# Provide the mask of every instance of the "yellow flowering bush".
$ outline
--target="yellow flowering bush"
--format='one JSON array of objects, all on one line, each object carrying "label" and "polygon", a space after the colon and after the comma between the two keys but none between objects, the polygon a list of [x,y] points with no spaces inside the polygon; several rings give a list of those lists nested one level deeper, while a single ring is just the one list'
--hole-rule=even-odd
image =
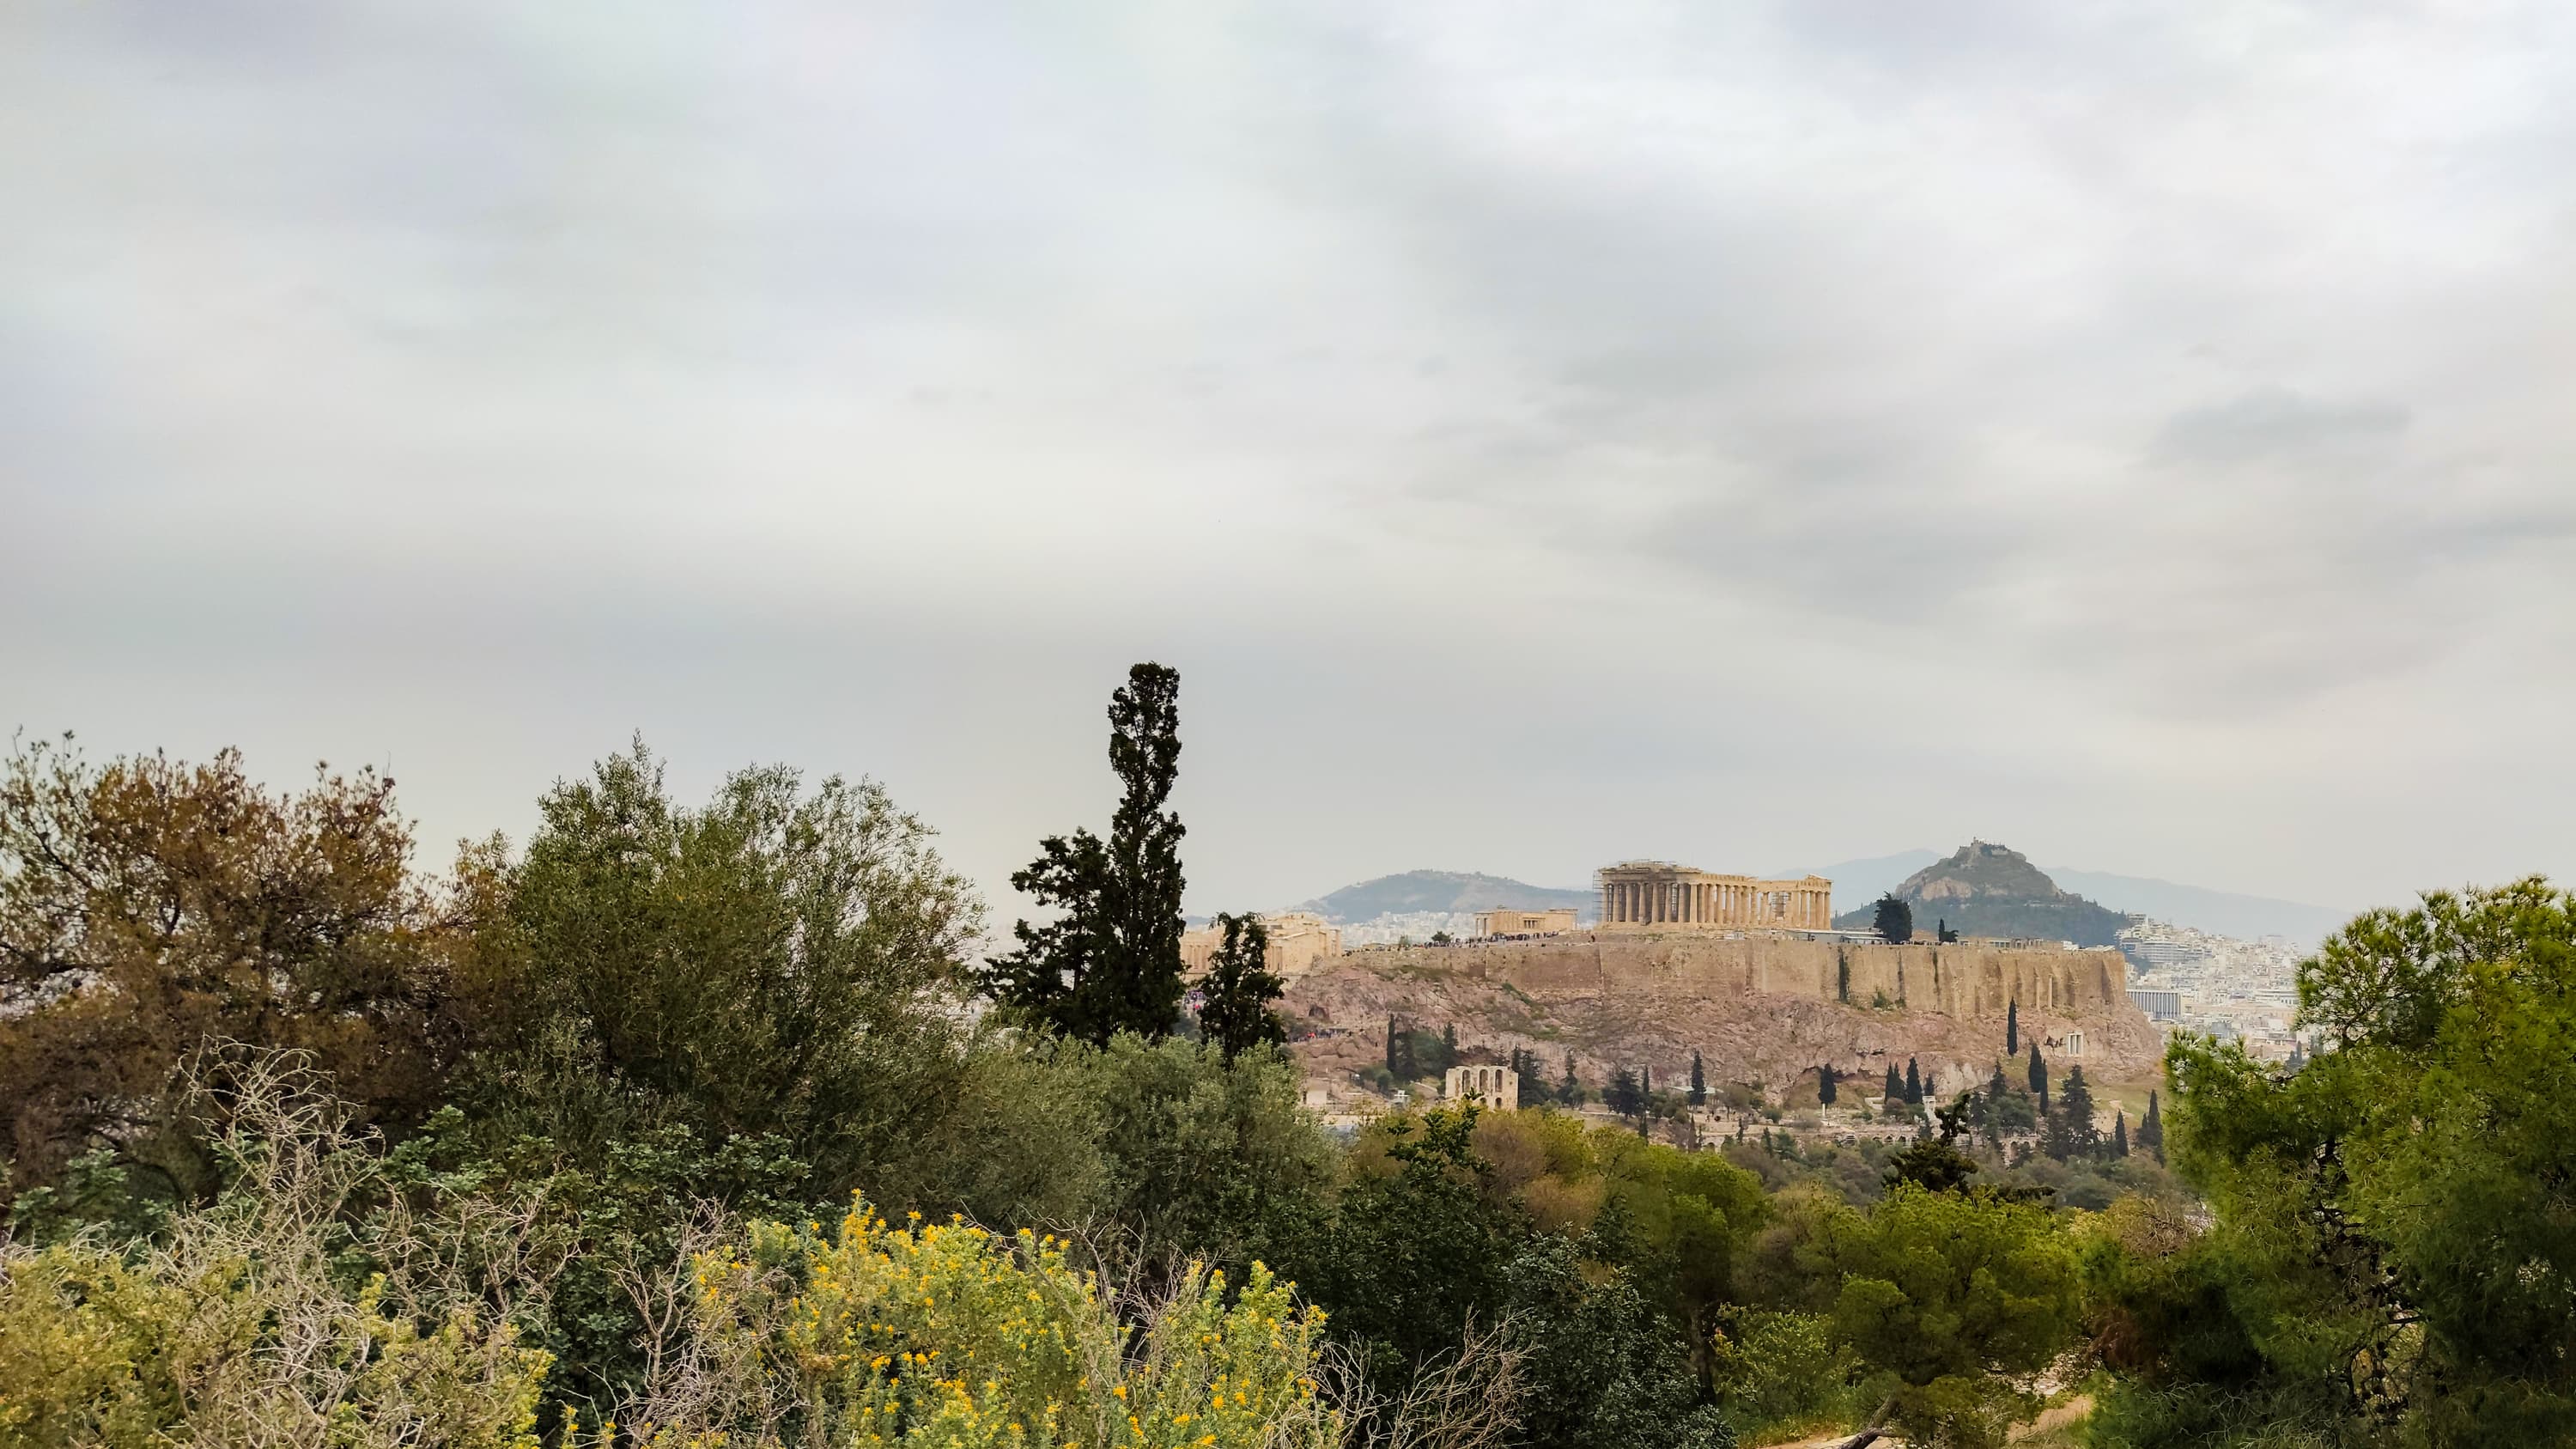
[{"label": "yellow flowering bush", "polygon": [[536,1407],[549,1356],[520,1344],[511,1326],[459,1304],[426,1323],[390,1302],[382,1273],[350,1292],[336,1287],[315,1258],[280,1260],[231,1234],[202,1234],[185,1221],[175,1243],[132,1259],[84,1240],[33,1251],[0,1249],[0,1449],[140,1448],[178,1444],[312,1443],[339,1446],[437,1445],[457,1449],[535,1449]]},{"label": "yellow flowering bush", "polygon": [[384,1161],[297,1057],[261,1056],[220,1077],[234,1095],[234,1114],[215,1146],[234,1167],[233,1185],[216,1204],[179,1210],[153,1238],[114,1245],[93,1234],[42,1247],[0,1239],[0,1449],[164,1449],[176,1445],[306,1445],[342,1449],[536,1449],[537,1405],[551,1356],[526,1344],[493,1293],[538,1294],[547,1268],[527,1255],[530,1219],[522,1205],[473,1201],[429,1215],[386,1193]]},{"label": "yellow flowering bush", "polygon": [[1239,1446],[1326,1449],[1342,1439],[1343,1421],[1324,1399],[1314,1372],[1323,1315],[1295,1306],[1290,1288],[1257,1264],[1239,1291],[1196,1263],[1132,1331],[1092,1274],[1073,1267],[1066,1243],[1026,1231],[1007,1237],[961,1223],[890,1225],[860,1203],[832,1230],[756,1222],[726,1249],[699,1254],[692,1265],[696,1315],[691,1333],[634,1410],[630,1433],[668,1449],[733,1442],[960,1449],[1223,1449]]}]

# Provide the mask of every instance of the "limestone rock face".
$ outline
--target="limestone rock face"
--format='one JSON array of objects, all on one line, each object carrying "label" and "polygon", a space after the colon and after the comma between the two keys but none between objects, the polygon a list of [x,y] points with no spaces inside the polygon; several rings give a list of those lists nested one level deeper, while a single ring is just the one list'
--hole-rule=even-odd
[{"label": "limestone rock face", "polygon": [[2024,1039],[2039,1041],[2053,1068],[2081,1064],[2095,1082],[2145,1082],[2160,1071],[2161,1036],[2126,995],[2126,965],[2117,950],[2008,945],[1991,941],[1907,945],[1678,932],[1582,936],[1356,951],[1290,985],[1281,1013],[1297,1027],[1319,1032],[1296,1048],[1315,1073],[1345,1073],[1382,1059],[1387,1017],[1421,1028],[1455,1024],[1462,1046],[1501,1058],[1516,1046],[1537,1051],[1552,1083],[1570,1050],[1591,1081],[1615,1066],[1648,1067],[1660,1086],[1686,1081],[1692,1051],[1701,1051],[1710,1082],[1762,1080],[1775,1087],[1822,1064],[1874,1078],[1911,1056],[1945,1095],[1983,1082],[2003,1055],[2006,1010],[2017,1001]]}]

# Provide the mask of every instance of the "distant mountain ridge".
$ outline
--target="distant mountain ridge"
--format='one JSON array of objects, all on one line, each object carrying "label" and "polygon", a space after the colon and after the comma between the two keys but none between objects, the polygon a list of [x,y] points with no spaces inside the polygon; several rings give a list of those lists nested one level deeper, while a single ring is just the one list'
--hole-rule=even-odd
[{"label": "distant mountain ridge", "polygon": [[[2066,940],[2080,946],[2113,946],[2128,916],[2063,889],[2019,852],[1995,843],[1973,841],[1949,856],[1924,867],[1886,892],[1911,906],[1915,930],[1927,931],[1941,925],[1967,936]],[[1875,898],[1856,901],[1854,909],[1835,918],[1837,927],[1868,930],[1875,922]]]},{"label": "distant mountain ridge", "polygon": [[[2297,944],[2312,946],[2351,917],[2352,911],[2108,872],[2038,866],[2059,887],[2079,893],[2112,910],[2246,941],[2277,935]],[[1834,900],[1846,913],[1875,900],[1909,876],[1943,858],[1937,851],[1918,849],[1823,866],[1782,871],[1784,878],[1816,873],[1834,880]]]},{"label": "distant mountain ridge", "polygon": [[[2160,921],[2245,940],[2275,935],[2310,946],[2348,919],[2349,912],[2303,903],[2105,872],[2034,866],[2055,887],[2115,914],[2136,913]],[[1469,872],[1409,871],[1355,883],[1290,908],[1315,912],[1340,925],[1356,925],[1385,917],[1429,913],[1461,914],[1498,907],[1573,907],[1587,925],[1595,919],[1598,903],[1591,889],[1539,887],[1509,878]],[[1834,898],[1845,920],[1872,904],[1877,897],[1945,858],[1937,851],[1918,849],[1817,867],[1799,867],[1773,872],[1777,879],[1819,874],[1834,881]],[[1943,911],[1938,905],[1921,923],[1928,929]]]},{"label": "distant mountain ridge", "polygon": [[1586,921],[1594,917],[1596,900],[1592,890],[1548,888],[1479,873],[1418,870],[1374,878],[1340,888],[1324,896],[1300,903],[1292,909],[1314,912],[1337,924],[1361,924],[1386,916],[1425,913],[1467,913],[1496,908],[1572,908]]}]

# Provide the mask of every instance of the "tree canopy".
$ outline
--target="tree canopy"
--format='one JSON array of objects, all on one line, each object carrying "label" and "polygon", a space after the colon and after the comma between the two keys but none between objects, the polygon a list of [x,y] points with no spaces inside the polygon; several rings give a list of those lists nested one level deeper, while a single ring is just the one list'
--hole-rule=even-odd
[{"label": "tree canopy", "polygon": [[1911,941],[1913,933],[1912,907],[1909,903],[1891,894],[1882,896],[1876,903],[1873,929],[1884,941],[1899,944]]},{"label": "tree canopy", "polygon": [[1007,1009],[1068,1036],[1102,1044],[1121,1029],[1147,1036],[1161,1035],[1177,1024],[1182,993],[1180,945],[1184,880],[1179,850],[1185,827],[1168,806],[1179,755],[1176,670],[1150,662],[1135,665],[1111,700],[1109,759],[1123,789],[1106,841],[1085,830],[1041,840],[1039,857],[1012,876],[1013,887],[1059,913],[1049,924],[1015,923],[1019,950],[988,962],[981,975],[984,990]]}]

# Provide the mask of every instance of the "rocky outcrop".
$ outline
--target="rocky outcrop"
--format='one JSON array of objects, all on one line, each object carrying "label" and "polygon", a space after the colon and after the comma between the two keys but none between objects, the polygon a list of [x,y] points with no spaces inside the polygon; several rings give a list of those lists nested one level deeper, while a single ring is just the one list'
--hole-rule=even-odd
[{"label": "rocky outcrop", "polygon": [[1675,934],[1599,935],[1357,951],[1291,985],[1282,1013],[1317,1035],[1298,1046],[1320,1071],[1348,1071],[1380,1058],[1390,1014],[1419,1027],[1454,1023],[1463,1046],[1501,1056],[1517,1046],[1537,1051],[1555,1073],[1570,1050],[1590,1077],[1619,1065],[1651,1067],[1658,1083],[1679,1084],[1697,1049],[1713,1082],[1762,1080],[1776,1086],[1821,1064],[1873,1077],[1912,1056],[1946,1093],[1983,1080],[2002,1056],[2005,1012],[2018,1002],[2024,1037],[2039,1040],[2053,1067],[2079,1063],[2099,1082],[2144,1082],[2157,1072],[2162,1039],[2125,992],[2125,964],[2117,951],[1981,941],[1903,946],[1794,936]]},{"label": "rocky outcrop", "polygon": [[[2086,946],[2112,946],[2129,917],[2060,888],[2023,855],[2001,844],[1975,841],[1914,874],[1888,892],[1911,907],[1915,931],[1929,936],[1942,924],[1961,936],[2070,942]],[[1874,930],[1876,902],[1867,902],[1835,919],[1839,928]]]}]

